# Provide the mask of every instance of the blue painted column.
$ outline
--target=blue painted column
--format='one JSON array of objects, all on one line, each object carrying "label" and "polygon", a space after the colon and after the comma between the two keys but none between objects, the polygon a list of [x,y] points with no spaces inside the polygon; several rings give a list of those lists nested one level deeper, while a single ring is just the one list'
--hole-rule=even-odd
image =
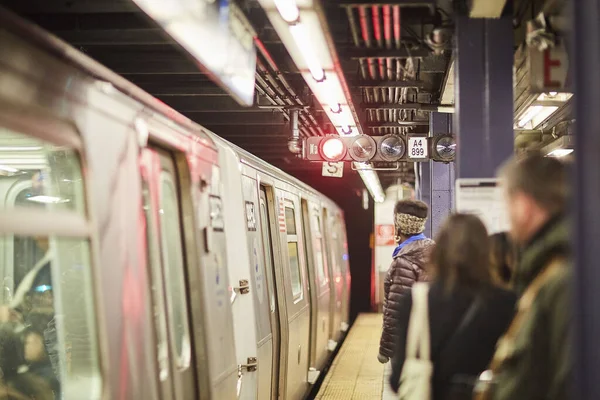
[{"label": "blue painted column", "polygon": [[513,39],[512,10],[506,10],[509,15],[496,19],[471,19],[460,14],[456,19],[455,80],[455,103],[454,126],[458,135],[457,178],[479,178],[494,177],[496,170],[513,152],[514,141],[513,136]]},{"label": "blue painted column", "polygon": [[573,247],[575,251],[574,308],[575,337],[573,341],[575,364],[575,381],[572,387],[574,391],[570,398],[581,400],[600,399],[600,347],[597,342],[600,335],[600,273],[599,261],[600,257],[600,215],[598,208],[600,197],[600,77],[597,70],[600,63],[600,6],[597,0],[581,0],[572,3],[573,23],[573,52],[570,56],[576,66],[571,72],[575,82],[576,118],[575,148],[574,199],[571,210],[574,221],[574,232]]},{"label": "blue painted column", "polygon": [[432,212],[431,203],[432,187],[431,166],[431,162],[422,162],[417,164],[420,172],[420,195],[419,199],[426,203],[430,208],[430,217],[427,222],[425,230],[425,235],[431,238],[432,234],[432,220],[431,216]]},{"label": "blue painted column", "polygon": [[[435,237],[448,215],[452,212],[454,199],[455,163],[448,164],[430,161],[427,163],[429,166],[431,187],[430,202],[431,216],[430,220],[431,232],[432,237]],[[451,114],[435,113],[430,113],[430,135],[434,136],[442,134],[451,133]]]}]

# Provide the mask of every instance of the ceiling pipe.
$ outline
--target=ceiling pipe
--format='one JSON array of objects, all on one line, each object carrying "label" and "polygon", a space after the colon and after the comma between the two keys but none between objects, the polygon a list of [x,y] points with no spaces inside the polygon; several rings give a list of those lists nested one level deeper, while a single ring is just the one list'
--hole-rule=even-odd
[{"label": "ceiling pipe", "polygon": [[386,48],[391,49],[392,45],[392,35],[391,10],[391,6],[386,4],[383,8],[384,35],[385,42],[386,44]]},{"label": "ceiling pipe", "polygon": [[[268,81],[268,82],[261,78],[262,83],[268,86],[270,90],[276,90],[288,105],[295,105],[304,106],[304,103],[300,100],[298,96],[276,64],[273,58],[262,41],[255,35],[254,41],[260,53],[264,58],[269,66],[274,72],[276,75],[276,80],[269,72],[264,64],[259,60],[256,61],[259,68],[265,75]],[[315,136],[323,133],[316,120],[312,114],[308,113],[307,115],[300,115],[300,121],[309,128],[308,132]],[[276,82],[279,81],[290,95],[286,95]],[[317,133],[315,133],[315,128],[316,127]]]},{"label": "ceiling pipe", "polygon": [[291,128],[292,136],[288,142],[288,148],[291,153],[295,154],[299,154],[302,148],[300,139],[298,123],[299,110],[297,109],[290,110],[291,124]]},{"label": "ceiling pipe", "polygon": [[400,6],[396,5],[397,6],[393,6],[393,28],[395,44],[397,49],[400,49],[401,45],[401,35],[400,30],[401,32],[400,10]]}]

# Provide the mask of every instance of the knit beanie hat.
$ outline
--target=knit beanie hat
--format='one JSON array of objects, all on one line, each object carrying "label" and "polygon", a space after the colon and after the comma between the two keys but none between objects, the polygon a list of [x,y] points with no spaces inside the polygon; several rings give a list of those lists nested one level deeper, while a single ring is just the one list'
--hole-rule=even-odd
[{"label": "knit beanie hat", "polygon": [[[396,234],[401,234],[407,236],[412,236],[424,232],[428,214],[428,206],[423,201],[406,199],[397,202],[394,209],[394,219]],[[398,236],[396,236],[396,240],[398,241]]]}]

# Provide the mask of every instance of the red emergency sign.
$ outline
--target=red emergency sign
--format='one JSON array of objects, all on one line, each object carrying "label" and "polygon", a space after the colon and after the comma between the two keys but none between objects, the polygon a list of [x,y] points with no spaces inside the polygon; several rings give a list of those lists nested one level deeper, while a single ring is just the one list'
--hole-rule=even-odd
[{"label": "red emergency sign", "polygon": [[375,234],[375,246],[392,246],[396,244],[394,238],[394,225],[390,224],[391,225],[376,225]]}]

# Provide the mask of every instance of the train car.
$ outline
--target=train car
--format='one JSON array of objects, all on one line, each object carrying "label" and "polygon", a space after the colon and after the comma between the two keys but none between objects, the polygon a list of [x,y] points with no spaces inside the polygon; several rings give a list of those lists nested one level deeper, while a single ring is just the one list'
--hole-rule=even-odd
[{"label": "train car", "polygon": [[[340,338],[348,328],[349,276],[346,235],[342,211],[333,202],[306,185],[239,148],[215,136],[214,140],[219,148],[220,161],[224,169],[223,183],[228,194],[224,200],[225,219],[228,230],[228,257],[232,260],[229,271],[232,282],[239,282],[238,294],[243,286],[249,285],[254,289],[244,292],[250,296],[241,296],[232,304],[239,364],[251,358],[259,358],[258,376],[248,383],[249,398],[274,398],[301,399],[306,395],[327,363]],[[247,330],[254,325],[254,331]]]},{"label": "train car", "polygon": [[[32,378],[28,394],[42,399],[48,390],[60,399],[300,399],[306,396],[348,328],[350,278],[343,212],[332,201],[295,179],[214,135],[48,33],[0,9],[0,250],[2,288],[0,314],[0,367],[5,372],[13,365],[46,363],[46,375],[36,376],[33,367],[26,374]],[[5,343],[23,343],[25,347],[9,355]],[[45,344],[43,351],[27,347],[37,339]],[[5,373],[0,385],[10,386],[14,377]]]}]

